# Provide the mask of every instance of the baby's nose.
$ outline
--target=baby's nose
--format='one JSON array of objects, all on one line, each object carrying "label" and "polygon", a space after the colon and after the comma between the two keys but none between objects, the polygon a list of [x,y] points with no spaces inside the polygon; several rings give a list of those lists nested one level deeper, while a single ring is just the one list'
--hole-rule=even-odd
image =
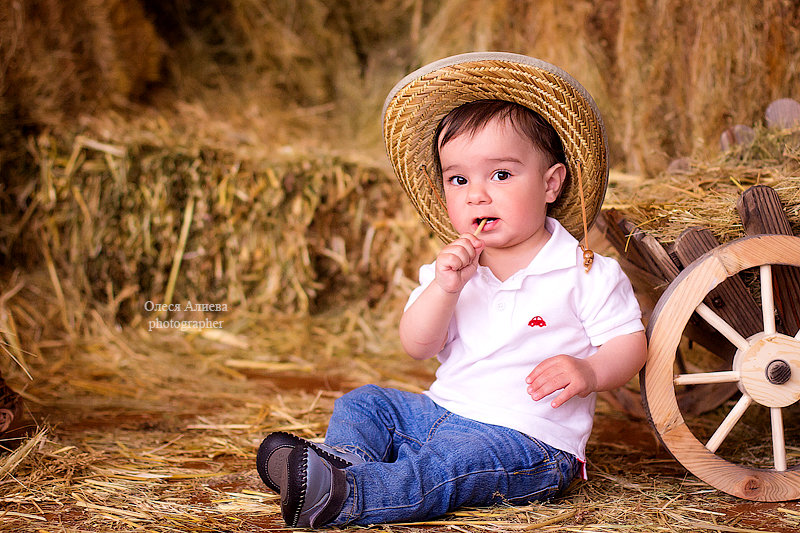
[{"label": "baby's nose", "polygon": [[487,189],[485,185],[479,182],[477,183],[473,182],[469,184],[468,199],[469,203],[485,203],[491,200]]}]

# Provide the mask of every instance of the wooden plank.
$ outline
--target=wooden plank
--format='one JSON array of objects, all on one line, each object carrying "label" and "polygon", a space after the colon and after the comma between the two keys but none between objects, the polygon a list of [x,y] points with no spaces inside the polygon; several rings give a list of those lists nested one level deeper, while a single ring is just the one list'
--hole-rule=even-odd
[{"label": "wooden plank", "polygon": [[606,238],[614,247],[620,255],[639,268],[654,274],[651,270],[650,264],[642,254],[637,246],[631,246],[629,235],[622,227],[623,215],[614,209],[603,210],[601,217],[598,217],[598,223]]},{"label": "wooden plank", "polygon": [[[619,253],[619,262],[632,284],[643,313],[643,320],[647,323],[658,299],[671,281],[679,274],[678,266],[665,249],[655,238],[638,228],[613,209],[608,209],[599,218],[598,228],[602,231],[606,239]],[[697,415],[717,407],[738,390],[736,384],[726,383],[699,387],[685,387],[679,395],[678,402],[682,413]],[[721,368],[730,368],[735,349],[723,336],[696,315],[686,326],[685,335],[718,356],[724,361]],[[633,416],[643,418],[644,413],[639,395],[621,387],[602,395],[612,406]]]},{"label": "wooden plank", "polygon": [[638,267],[624,257],[619,257],[618,261],[632,285],[643,314],[643,319],[647,320],[661,295],[668,285],[668,283],[645,270]]},{"label": "wooden plank", "polygon": [[642,399],[641,394],[623,387],[609,391],[598,392],[598,396],[610,404],[615,409],[637,418],[642,419],[647,418],[642,403]]},{"label": "wooden plank", "polygon": [[656,277],[666,280],[658,265],[647,246],[643,244],[643,240],[645,233],[628,220],[623,218],[619,222],[620,227],[627,237],[627,243],[628,249],[633,249],[639,257],[641,257],[645,265],[645,269]]},{"label": "wooden plank", "polygon": [[748,235],[765,234],[792,235],[791,225],[784,211],[783,206],[776,191],[770,187],[762,185],[751,186],[744,191],[737,201],[737,209]]},{"label": "wooden plank", "polygon": [[616,210],[610,209],[603,211],[603,223],[601,227],[608,241],[612,244],[619,254],[640,269],[644,270],[664,281],[670,281],[676,277],[679,271],[678,267],[661,244],[653,237],[637,227]]},{"label": "wooden plank", "polygon": [[[792,235],[791,225],[778,195],[773,189],[767,186],[756,185],[749,188],[741,195],[737,202],[737,209],[744,226],[747,235],[769,234]],[[777,330],[793,337],[800,328],[800,268],[775,264],[772,268],[774,301],[777,315]]]},{"label": "wooden plank", "polygon": [[[763,330],[760,308],[739,276],[735,275],[723,281],[716,287],[710,291],[704,301],[708,307],[734,328],[739,334],[745,338]],[[686,230],[677,238],[673,246],[674,251],[684,267],[690,264],[707,252],[719,246],[718,241],[707,228],[695,227]]]},{"label": "wooden plank", "polygon": [[[618,261],[631,282],[643,313],[643,320],[647,320],[658,299],[678,270],[666,253],[664,249],[654,238],[640,231],[637,241],[630,235],[630,231],[634,226],[617,211],[613,209],[603,210],[597,224],[598,228],[603,234],[605,238],[615,249],[619,255]],[[665,268],[670,272],[670,276],[665,276],[661,268],[656,267],[658,261],[648,260],[645,256],[656,254],[649,251],[650,247],[661,249],[661,258],[666,257],[673,268]]]},{"label": "wooden plank", "polygon": [[621,228],[630,236],[640,255],[644,256],[651,272],[665,280],[671,281],[679,274],[679,269],[664,247],[652,236],[635,226],[626,219],[621,219],[620,224]]},{"label": "wooden plank", "polygon": [[618,251],[624,247],[624,237],[621,233],[615,222],[617,216],[621,216],[616,209],[610,208],[612,209],[603,209],[600,213],[595,222],[595,227],[612,246]]},{"label": "wooden plank", "polygon": [[[633,285],[646,320],[666,287],[678,274],[680,270],[679,265],[657,239],[637,228],[620,213],[613,209],[603,210],[602,216],[598,218],[598,226],[620,255],[620,263]],[[687,325],[685,333],[688,338],[704,347],[725,361],[731,362],[736,350],[723,336],[695,314]]]}]

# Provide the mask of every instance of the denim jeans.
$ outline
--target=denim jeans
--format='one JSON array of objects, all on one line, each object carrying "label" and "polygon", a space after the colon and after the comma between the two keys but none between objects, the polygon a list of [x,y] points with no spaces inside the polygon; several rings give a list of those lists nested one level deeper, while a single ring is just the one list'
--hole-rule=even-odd
[{"label": "denim jeans", "polygon": [[437,405],[425,395],[367,385],[344,395],[336,401],[325,440],[326,444],[357,454],[368,462],[345,468],[350,491],[340,514],[330,525],[369,524],[402,521],[417,521],[439,516],[463,506],[486,506],[504,501],[514,504],[550,499],[565,489],[580,471],[580,463],[574,456],[554,448],[512,429],[478,422],[456,415]]}]

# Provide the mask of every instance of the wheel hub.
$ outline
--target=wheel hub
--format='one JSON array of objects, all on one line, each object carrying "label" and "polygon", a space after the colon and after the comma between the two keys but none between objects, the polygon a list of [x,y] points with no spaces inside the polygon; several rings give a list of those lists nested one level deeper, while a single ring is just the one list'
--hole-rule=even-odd
[{"label": "wheel hub", "polygon": [[740,375],[739,388],[756,402],[767,407],[786,407],[800,400],[800,341],[791,337],[780,334],[767,335],[760,333],[748,339],[749,349],[737,351],[733,365]]},{"label": "wheel hub", "polygon": [[768,381],[775,385],[782,385],[791,379],[791,367],[785,360],[777,359],[770,362],[767,366],[765,373]]}]

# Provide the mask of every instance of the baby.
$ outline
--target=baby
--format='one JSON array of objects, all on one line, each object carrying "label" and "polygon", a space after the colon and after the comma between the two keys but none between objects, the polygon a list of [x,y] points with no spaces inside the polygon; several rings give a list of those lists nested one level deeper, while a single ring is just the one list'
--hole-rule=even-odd
[{"label": "baby", "polygon": [[283,517],[288,526],[312,527],[419,520],[439,516],[462,506],[483,506],[505,501],[514,504],[549,499],[561,494],[584,469],[586,444],[591,431],[596,392],[623,386],[642,366],[647,352],[641,314],[630,284],[615,261],[598,255],[589,263],[579,242],[600,209],[607,181],[606,141],[602,121],[590,96],[574,79],[556,67],[526,56],[497,53],[456,55],[423,68],[401,81],[390,94],[384,110],[384,131],[388,152],[397,176],[424,219],[446,243],[433,263],[420,268],[420,286],[412,292],[399,325],[401,343],[415,360],[437,356],[440,364],[430,390],[419,394],[367,385],[337,399],[323,445],[284,433],[267,435],[259,450],[256,467],[267,485],[280,492]]}]

